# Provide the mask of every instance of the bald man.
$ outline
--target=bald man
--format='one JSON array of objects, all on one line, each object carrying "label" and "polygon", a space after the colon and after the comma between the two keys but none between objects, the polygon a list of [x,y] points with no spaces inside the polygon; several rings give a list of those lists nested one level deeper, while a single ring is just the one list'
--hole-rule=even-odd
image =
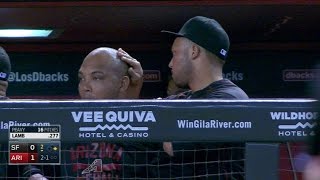
[{"label": "bald man", "polygon": [[[143,75],[142,69],[139,62],[133,58],[127,53],[121,49],[117,50],[112,48],[105,47],[101,47],[90,52],[83,61],[78,73],[79,80],[78,89],[81,99],[119,99],[138,98],[141,87],[141,84],[136,87],[137,81],[142,80],[139,76],[135,81],[134,86],[130,86],[131,76],[133,74]],[[72,177],[71,180],[75,177],[90,179],[119,179],[125,176],[132,176],[129,171],[133,168],[128,167],[124,168],[123,161],[123,156],[125,152],[129,147],[128,143],[125,144],[127,148],[124,148],[124,144],[104,142],[93,142],[89,143],[67,144],[65,147],[69,146],[66,156],[62,160],[65,165],[62,170],[62,177]],[[103,169],[102,167],[102,172],[81,173],[96,159],[102,159]],[[126,154],[126,163],[131,162],[131,160],[127,158],[132,156]],[[138,174],[133,173],[132,177],[136,177]],[[108,155],[112,152],[111,157]]]},{"label": "bald man", "polygon": [[139,96],[143,81],[143,71],[139,61],[133,58],[121,48],[117,50],[111,48],[103,47],[102,48],[98,48],[89,53],[84,60],[80,68],[78,76],[79,76],[79,94],[82,99],[134,99],[139,97]]},{"label": "bald man", "polygon": [[79,70],[78,76],[79,78],[79,94],[82,99],[122,99],[126,97],[126,92],[129,86],[130,82],[128,72],[128,65],[124,62],[117,58],[117,50],[109,48],[98,48],[89,53],[85,58]]}]

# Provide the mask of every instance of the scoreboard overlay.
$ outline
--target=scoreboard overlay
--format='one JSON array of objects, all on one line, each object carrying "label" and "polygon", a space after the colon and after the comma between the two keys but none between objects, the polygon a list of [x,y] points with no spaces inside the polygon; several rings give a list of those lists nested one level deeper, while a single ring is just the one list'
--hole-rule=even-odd
[{"label": "scoreboard overlay", "polygon": [[50,126],[45,127],[41,126],[36,127],[36,126],[31,127],[29,126],[11,126],[9,132],[9,165],[32,164],[37,164],[39,165],[44,164],[59,165],[61,162],[61,144],[60,140],[61,136],[61,129],[60,125],[54,125]]}]

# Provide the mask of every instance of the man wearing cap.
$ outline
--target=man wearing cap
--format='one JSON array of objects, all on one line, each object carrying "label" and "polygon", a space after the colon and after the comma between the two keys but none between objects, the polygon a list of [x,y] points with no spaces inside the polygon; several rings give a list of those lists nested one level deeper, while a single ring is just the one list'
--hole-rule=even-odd
[{"label": "man wearing cap", "polygon": [[[172,74],[173,79],[177,86],[190,88],[190,90],[174,96],[170,96],[166,99],[248,99],[247,94],[240,88],[229,80],[223,78],[222,72],[229,50],[229,38],[226,32],[216,20],[201,16],[197,16],[188,20],[183,26],[178,33],[167,31],[161,31],[169,34],[174,40],[171,50],[172,52],[172,58],[169,64]],[[165,142],[162,147],[166,153],[160,156],[159,168],[157,177],[166,178],[172,178],[195,179],[196,176],[199,179],[213,179],[213,177],[220,179],[243,179],[244,169],[244,154],[243,150],[244,144],[226,143],[191,143]]]},{"label": "man wearing cap", "polygon": [[[244,91],[229,80],[223,78],[223,69],[229,50],[229,38],[226,32],[216,20],[201,16],[197,16],[188,20],[183,26],[178,33],[167,31],[161,31],[167,33],[174,38],[172,49],[172,58],[169,64],[172,74],[173,79],[178,86],[183,87],[188,86],[190,90],[168,98],[173,99],[241,99],[248,99],[247,95]],[[174,163],[191,163],[196,162],[196,165],[193,164],[181,166],[176,166],[171,175],[179,177],[182,176],[195,176],[203,179],[215,177],[219,177],[219,179],[232,178],[240,179],[243,178],[243,161],[244,155],[242,149],[243,144],[211,143],[173,143],[165,142],[163,145],[165,151],[172,156],[171,161]],[[179,150],[198,150],[195,152],[183,153]],[[172,153],[177,149],[179,153]]]},{"label": "man wearing cap", "polygon": [[[10,59],[8,55],[5,50],[1,47],[0,48],[0,100],[5,100],[10,99],[6,96],[6,92],[8,87],[8,82],[7,80],[9,75],[11,71],[11,64]],[[37,180],[41,179],[42,180],[46,180],[46,179],[43,175],[41,170],[34,166],[22,166],[24,167],[23,172],[23,177],[29,177],[29,180]],[[7,177],[7,169],[8,169],[10,173],[9,174],[14,176],[15,177],[19,176],[17,173],[19,172],[18,169],[14,169],[13,167],[8,168],[6,167],[8,162],[7,157],[4,153],[0,153],[0,177]],[[0,148],[1,152],[5,152],[8,148],[4,145],[0,143]]]},{"label": "man wearing cap", "polygon": [[223,79],[222,70],[228,54],[229,48],[229,38],[227,34],[217,21],[204,17],[199,16],[192,18],[186,22],[178,33],[167,31],[161,31],[168,34],[175,38],[172,48],[172,52],[173,56],[169,64],[169,68],[171,69],[173,79],[177,85],[183,87],[188,86],[192,90],[185,93],[184,92],[185,98],[191,99],[200,98],[248,99],[248,97],[244,91],[227,79]]}]

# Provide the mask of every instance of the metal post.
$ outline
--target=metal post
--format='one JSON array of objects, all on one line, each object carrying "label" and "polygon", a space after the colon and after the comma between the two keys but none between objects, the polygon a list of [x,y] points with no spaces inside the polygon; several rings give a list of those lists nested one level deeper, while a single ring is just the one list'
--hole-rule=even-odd
[{"label": "metal post", "polygon": [[246,143],[245,162],[245,172],[246,180],[278,180],[279,178],[279,143],[272,143],[268,144],[264,143]]}]

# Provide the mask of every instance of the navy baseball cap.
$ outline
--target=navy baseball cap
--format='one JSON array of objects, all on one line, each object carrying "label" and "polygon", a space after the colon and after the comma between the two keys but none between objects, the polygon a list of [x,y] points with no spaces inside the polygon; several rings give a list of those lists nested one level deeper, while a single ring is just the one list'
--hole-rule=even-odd
[{"label": "navy baseball cap", "polygon": [[0,80],[7,81],[9,75],[11,70],[11,66],[10,59],[8,55],[5,50],[1,47],[0,48]]},{"label": "navy baseball cap", "polygon": [[220,58],[220,59],[225,60],[228,54],[230,43],[228,35],[222,27],[216,20],[201,16],[197,16],[188,20],[182,27],[178,33],[173,32],[169,31],[163,30],[160,32],[168,33],[175,36],[176,37],[184,37],[190,40],[199,45]]}]

